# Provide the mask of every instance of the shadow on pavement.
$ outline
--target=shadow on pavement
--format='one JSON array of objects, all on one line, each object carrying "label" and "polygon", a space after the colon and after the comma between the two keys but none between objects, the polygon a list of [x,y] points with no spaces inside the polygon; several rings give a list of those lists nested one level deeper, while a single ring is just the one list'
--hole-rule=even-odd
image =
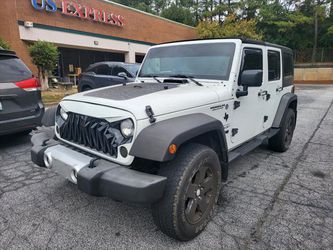
[{"label": "shadow on pavement", "polygon": [[20,132],[22,133],[19,133],[7,135],[0,136],[0,149],[3,149],[7,147],[10,147],[18,145],[26,144],[30,143],[31,136],[29,134],[25,132]]}]

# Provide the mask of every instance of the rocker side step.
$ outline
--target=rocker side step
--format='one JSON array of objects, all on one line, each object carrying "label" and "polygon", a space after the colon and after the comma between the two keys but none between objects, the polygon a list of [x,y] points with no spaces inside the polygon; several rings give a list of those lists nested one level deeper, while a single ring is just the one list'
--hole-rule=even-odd
[{"label": "rocker side step", "polygon": [[252,151],[262,144],[265,140],[270,138],[271,136],[271,134],[262,134],[249,141],[245,143],[239,147],[229,152],[228,156],[229,162],[229,163],[233,161],[239,157],[244,155]]}]

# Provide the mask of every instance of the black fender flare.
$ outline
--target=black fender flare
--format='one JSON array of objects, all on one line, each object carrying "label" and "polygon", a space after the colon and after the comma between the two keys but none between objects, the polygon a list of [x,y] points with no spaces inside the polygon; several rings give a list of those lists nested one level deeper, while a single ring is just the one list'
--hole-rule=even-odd
[{"label": "black fender flare", "polygon": [[296,116],[297,118],[297,95],[296,95],[292,93],[287,93],[283,95],[281,99],[272,125],[273,128],[280,128],[281,124],[282,121],[285,114],[285,113],[292,103],[296,103],[294,107]]},{"label": "black fender flare", "polygon": [[176,144],[177,148],[178,148],[184,143],[196,137],[207,133],[208,132],[217,132],[217,138],[220,150],[217,152],[220,157],[221,165],[227,165],[228,161],[228,151],[223,124],[218,120],[210,116],[200,113],[192,114],[169,119],[155,123],[143,129],[139,134],[135,140],[129,154],[136,157],[161,162],[171,161],[176,156],[171,154],[170,154],[168,149],[171,144]]}]

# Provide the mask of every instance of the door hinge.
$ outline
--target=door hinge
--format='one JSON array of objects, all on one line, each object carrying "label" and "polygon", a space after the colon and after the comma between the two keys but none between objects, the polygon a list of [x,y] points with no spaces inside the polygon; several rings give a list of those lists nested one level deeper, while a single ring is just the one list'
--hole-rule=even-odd
[{"label": "door hinge", "polygon": [[224,120],[228,121],[229,115],[226,113],[225,112],[224,119]]},{"label": "door hinge", "polygon": [[234,110],[240,107],[240,101],[234,101]]},{"label": "door hinge", "polygon": [[268,120],[268,116],[264,116],[264,123]]},{"label": "door hinge", "polygon": [[238,132],[238,128],[234,128],[231,130],[232,136],[235,136]]},{"label": "door hinge", "polygon": [[149,122],[152,123],[154,123],[156,120],[155,116],[154,118],[154,113],[151,107],[152,106],[146,106],[146,110],[145,108],[146,113],[149,118]]}]

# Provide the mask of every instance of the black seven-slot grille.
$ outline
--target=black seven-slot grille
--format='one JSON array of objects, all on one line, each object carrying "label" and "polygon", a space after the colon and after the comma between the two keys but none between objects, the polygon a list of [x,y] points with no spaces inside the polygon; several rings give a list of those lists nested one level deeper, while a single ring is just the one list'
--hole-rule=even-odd
[{"label": "black seven-slot grille", "polygon": [[120,122],[109,123],[105,120],[100,119],[77,114],[73,113],[68,113],[68,118],[60,126],[60,130],[59,130],[61,138],[74,143],[86,146],[109,155],[113,157],[117,157],[117,149],[119,145],[125,143],[126,139],[122,135],[120,131]]}]

